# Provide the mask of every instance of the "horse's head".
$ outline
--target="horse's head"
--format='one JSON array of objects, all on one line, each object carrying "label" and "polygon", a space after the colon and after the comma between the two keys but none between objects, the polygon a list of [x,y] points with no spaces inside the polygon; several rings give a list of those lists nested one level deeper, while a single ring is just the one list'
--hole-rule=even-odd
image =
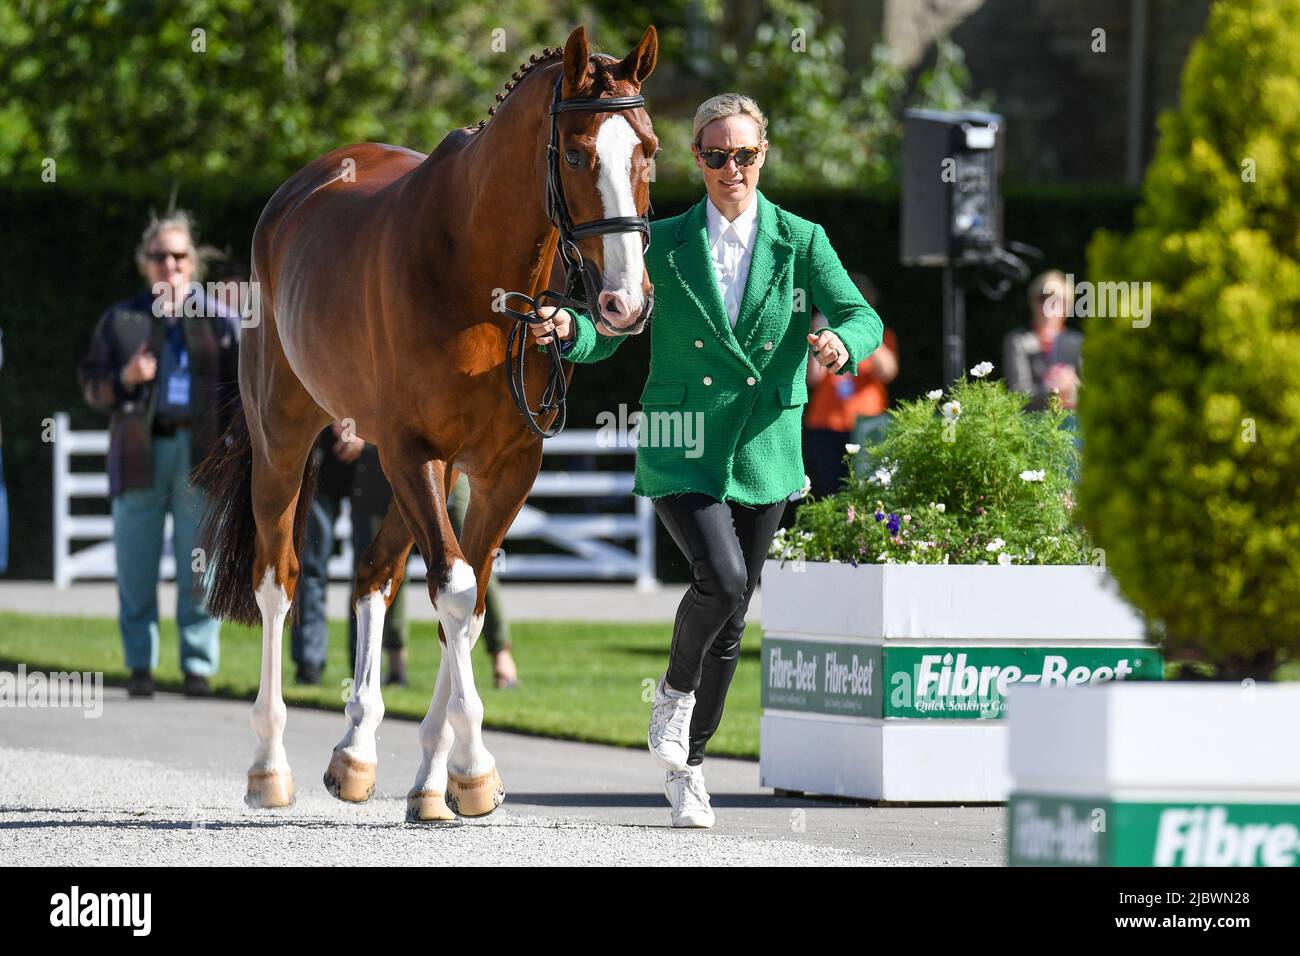
[{"label": "horse's head", "polygon": [[[654,157],[659,144],[644,106],[611,110],[571,110],[558,113],[558,149],[561,182],[571,221],[579,224],[595,220],[647,215]],[[645,236],[631,229],[583,238],[577,244],[584,261],[595,268],[584,277],[597,326],[608,335],[636,334],[643,330],[653,310],[653,288],[644,265]],[[658,46],[656,29],[650,25],[635,48],[622,60],[601,53],[591,57],[584,27],[576,28],[565,43],[561,99],[636,96],[656,65]]]}]

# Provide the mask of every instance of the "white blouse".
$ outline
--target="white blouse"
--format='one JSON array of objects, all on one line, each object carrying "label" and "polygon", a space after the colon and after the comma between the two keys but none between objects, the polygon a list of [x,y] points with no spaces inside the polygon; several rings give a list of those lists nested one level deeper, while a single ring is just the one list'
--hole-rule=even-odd
[{"label": "white blouse", "polygon": [[728,221],[710,199],[706,204],[708,237],[716,274],[723,302],[734,330],[751,263],[754,237],[757,225],[756,218],[758,202],[755,194],[746,209],[733,221]]}]

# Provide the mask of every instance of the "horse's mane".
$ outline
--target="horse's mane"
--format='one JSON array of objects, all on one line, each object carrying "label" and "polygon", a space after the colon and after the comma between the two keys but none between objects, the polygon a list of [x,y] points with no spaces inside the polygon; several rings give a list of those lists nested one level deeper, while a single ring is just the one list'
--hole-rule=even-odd
[{"label": "horse's mane", "polygon": [[[521,65],[501,91],[495,95],[496,104],[488,110],[488,118],[479,120],[476,128],[483,128],[496,110],[523,79],[535,68],[562,59],[564,52],[563,48],[546,47],[541,54],[530,55],[529,60]],[[597,89],[602,92],[613,93],[613,77],[609,70],[601,68],[601,64],[610,64],[618,62],[616,58],[606,54],[594,54],[597,58],[598,66],[595,77]]]}]

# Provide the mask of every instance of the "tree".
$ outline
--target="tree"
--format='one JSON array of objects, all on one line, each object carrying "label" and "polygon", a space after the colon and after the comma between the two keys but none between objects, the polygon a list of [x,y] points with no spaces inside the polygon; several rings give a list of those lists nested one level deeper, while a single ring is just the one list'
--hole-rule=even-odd
[{"label": "tree", "polygon": [[1161,139],[1145,180],[1135,230],[1127,236],[1099,233],[1088,248],[1091,280],[1151,283],[1150,320],[1132,314],[1092,316],[1085,321],[1084,384],[1079,407],[1084,443],[1078,510],[1128,599],[1162,626],[1169,657],[1198,657],[1215,665],[1218,677],[1265,679],[1300,646],[1300,340],[1300,36],[1300,0],[1217,3],[1184,68],[1180,108],[1160,118]]},{"label": "tree", "polygon": [[[936,43],[934,65],[920,72],[910,93],[908,77],[885,44],[876,44],[867,70],[853,70],[846,64],[842,28],[827,25],[818,5],[804,0],[764,0],[764,14],[752,37],[727,32],[725,7],[716,3],[704,4],[699,11],[718,39],[714,55],[700,58],[697,66],[705,85],[715,91],[742,91],[756,99],[769,121],[770,157],[762,177],[768,185],[799,188],[867,188],[896,182],[901,151],[902,113],[905,106],[950,110],[991,108],[991,96],[973,97],[967,92],[971,82],[960,47],[946,38]],[[658,178],[679,181],[696,176],[689,147],[692,117],[655,117],[656,131],[665,145],[658,164]]]},{"label": "tree", "polygon": [[[485,119],[494,94],[527,57],[547,46],[561,46],[574,26],[584,22],[597,49],[624,56],[649,22],[641,13],[609,0],[497,0],[493,3],[415,0],[108,0],[21,0],[0,5],[0,174],[39,181],[45,159],[54,159],[58,176],[187,176],[260,174],[279,179],[324,152],[356,141],[382,141],[429,151],[452,129]],[[664,0],[657,11],[668,22],[681,21],[688,0]],[[680,30],[661,31],[661,57],[675,57]]]}]

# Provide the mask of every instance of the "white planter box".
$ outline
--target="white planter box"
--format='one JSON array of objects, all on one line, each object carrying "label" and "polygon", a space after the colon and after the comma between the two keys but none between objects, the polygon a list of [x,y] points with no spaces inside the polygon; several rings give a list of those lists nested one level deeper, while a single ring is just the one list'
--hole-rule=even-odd
[{"label": "white planter box", "polygon": [[1007,799],[1006,730],[1001,718],[1008,689],[1023,683],[1061,686],[1117,679],[1160,679],[1164,667],[1159,655],[1142,641],[1142,620],[1118,596],[1106,573],[1092,567],[852,565],[767,561],[763,574],[763,716],[761,724],[760,771],[763,784],[772,788],[889,801],[928,802],[995,802]]},{"label": "white planter box", "polygon": [[1013,779],[1010,852],[1012,863],[1090,865],[1300,865],[1300,686],[1289,685],[1189,684],[1108,684],[1057,694],[1030,686],[1012,689],[1008,708],[1009,768]]}]

